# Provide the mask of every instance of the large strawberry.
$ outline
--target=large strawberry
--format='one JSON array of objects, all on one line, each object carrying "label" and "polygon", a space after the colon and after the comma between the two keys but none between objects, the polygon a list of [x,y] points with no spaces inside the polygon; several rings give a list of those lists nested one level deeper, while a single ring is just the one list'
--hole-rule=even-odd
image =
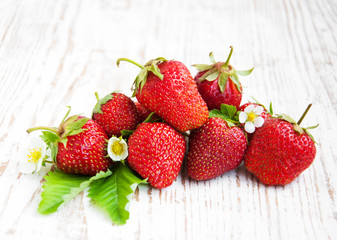
[{"label": "large strawberry", "polygon": [[186,145],[183,135],[178,132],[168,124],[156,122],[158,123],[141,123],[128,140],[128,146],[129,154],[127,161],[130,167],[137,172],[144,178],[147,178],[149,183],[154,187],[159,188],[163,188],[171,185],[176,178],[180,170],[183,161]]},{"label": "large strawberry", "polygon": [[[232,112],[231,116],[224,116],[224,111],[216,113],[213,117],[209,118],[205,124],[198,129],[191,131],[189,142],[189,148],[187,156],[187,172],[189,177],[198,180],[206,180],[214,178],[238,167],[242,161],[247,145],[247,139],[242,129],[234,125],[230,120],[234,115],[236,111],[235,106]],[[213,112],[210,112],[211,117]]]},{"label": "large strawberry", "polygon": [[313,163],[316,152],[315,144],[313,139],[306,129],[299,126],[304,117],[302,117],[297,123],[287,115],[284,114],[279,116],[279,118],[268,118],[262,127],[257,129],[252,138],[244,158],[244,162],[247,170],[257,177],[261,182],[267,185],[285,185],[291,182]]},{"label": "large strawberry", "polygon": [[246,76],[250,74],[253,70],[253,68],[249,70],[235,70],[233,66],[229,65],[229,61],[232,55],[233,49],[231,45],[231,50],[226,62],[215,62],[212,51],[209,56],[212,63],[211,65],[203,64],[196,64],[192,66],[196,67],[199,71],[194,79],[196,82],[199,91],[202,97],[207,104],[209,110],[216,109],[220,109],[221,104],[226,104],[235,106],[237,108],[239,107],[242,99],[242,87],[238,77],[238,75]]},{"label": "large strawberry", "polygon": [[27,130],[29,133],[36,130],[42,130],[42,134],[41,136],[51,150],[51,156],[56,166],[64,172],[73,174],[90,175],[94,175],[101,171],[108,171],[109,166],[113,164],[110,158],[107,157],[107,145],[108,137],[100,125],[93,120],[77,115],[68,118],[69,110],[67,114],[58,128],[48,127],[35,127]]},{"label": "large strawberry", "polygon": [[97,123],[101,125],[109,137],[114,136],[120,137],[122,130],[134,130],[138,124],[140,119],[139,118],[137,109],[135,103],[127,96],[121,93],[114,92],[101,99],[100,100],[96,92],[97,103],[93,111],[92,118],[97,121]]},{"label": "large strawberry", "polygon": [[135,86],[134,94],[139,102],[147,109],[155,113],[166,122],[182,132],[202,126],[206,121],[208,116],[208,112],[206,104],[198,92],[197,87],[189,71],[183,63],[176,61],[168,61],[163,58],[159,58],[150,61],[143,66],[131,60],[124,58],[117,59],[117,65],[119,65],[120,61],[127,61],[133,63],[142,69],[134,82]]}]

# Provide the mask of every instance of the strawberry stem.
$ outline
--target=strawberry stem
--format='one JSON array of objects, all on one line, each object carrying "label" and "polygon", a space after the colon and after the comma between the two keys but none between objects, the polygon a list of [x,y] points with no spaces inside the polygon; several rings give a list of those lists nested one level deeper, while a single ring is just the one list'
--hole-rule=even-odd
[{"label": "strawberry stem", "polygon": [[228,57],[224,65],[224,68],[227,68],[229,64],[229,61],[232,55],[233,51],[233,47],[231,45],[230,47],[231,49]]},{"label": "strawberry stem", "polygon": [[97,92],[95,92],[95,96],[98,102],[100,101],[99,96]]},{"label": "strawberry stem", "polygon": [[308,112],[312,105],[311,102],[307,107],[306,109],[300,118],[297,123],[297,125],[300,125],[304,118]]},{"label": "strawberry stem", "polygon": [[119,65],[121,61],[125,61],[133,64],[141,68],[142,69],[144,69],[144,66],[130,59],[126,58],[119,58],[116,62],[116,63],[119,68]]},{"label": "strawberry stem", "polygon": [[58,136],[59,136],[62,134],[59,132],[60,131],[55,128],[49,127],[40,126],[36,127],[30,128],[26,130],[28,134],[29,133],[30,133],[37,130],[46,130],[54,133]]}]

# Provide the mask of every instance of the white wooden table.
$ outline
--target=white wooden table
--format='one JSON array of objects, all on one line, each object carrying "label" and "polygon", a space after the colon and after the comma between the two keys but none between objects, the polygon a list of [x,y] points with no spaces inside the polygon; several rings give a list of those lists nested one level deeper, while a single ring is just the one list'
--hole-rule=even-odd
[{"label": "white wooden table", "polygon": [[[337,2],[333,0],[316,0],[207,1],[103,0],[99,1],[81,0],[61,0],[27,1],[1,0],[0,5],[0,225],[0,239],[100,239],[337,239],[337,150],[336,146],[337,124]],[[213,180],[197,182],[189,179],[184,169],[172,186],[162,190],[153,189],[146,186],[139,187],[131,202],[129,222],[122,226],[113,225],[109,219],[90,204],[85,192],[59,209],[56,213],[44,216],[37,213],[44,171],[39,175],[28,175],[20,173],[18,169],[20,159],[16,157],[28,127],[39,125],[57,126],[66,111],[66,106],[72,106],[72,113],[83,113],[89,117],[96,101],[94,92],[104,95],[118,89],[130,96],[130,87],[139,69],[126,63],[117,68],[115,62],[118,57],[129,57],[141,63],[160,56],[184,62],[195,75],[195,70],[190,66],[195,63],[208,63],[208,53],[213,50],[216,60],[226,60],[230,45],[235,46],[231,62],[238,69],[255,68],[251,76],[241,78],[244,88],[244,103],[252,96],[267,104],[272,100],[275,112],[284,112],[298,119],[308,103],[312,102],[313,106],[303,123],[304,127],[320,123],[320,127],[312,131],[318,143],[316,159],[310,167],[292,183],[284,187],[265,187],[242,166]]]}]

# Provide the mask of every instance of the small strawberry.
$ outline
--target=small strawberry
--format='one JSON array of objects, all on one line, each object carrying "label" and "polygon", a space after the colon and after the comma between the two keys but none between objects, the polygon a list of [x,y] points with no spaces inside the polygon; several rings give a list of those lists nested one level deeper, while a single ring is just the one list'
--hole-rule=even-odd
[{"label": "small strawberry", "polygon": [[235,70],[229,63],[233,51],[233,47],[231,46],[231,50],[226,62],[215,62],[212,51],[209,56],[212,63],[211,65],[203,64],[196,64],[192,66],[196,67],[199,71],[194,79],[196,81],[199,92],[207,104],[209,110],[216,109],[220,109],[221,104],[226,104],[235,106],[237,108],[239,107],[242,99],[242,87],[238,77],[238,75],[245,76],[249,75],[253,70],[253,68],[249,70]]},{"label": "small strawberry", "polygon": [[285,185],[291,182],[313,163],[316,153],[315,142],[307,129],[313,128],[315,127],[303,128],[299,126],[311,105],[311,103],[305,112],[297,123],[291,118],[284,114],[281,115],[277,118],[268,118],[262,127],[257,129],[252,138],[244,158],[244,162],[247,170],[257,177],[261,182],[267,185]]},{"label": "small strawberry", "polygon": [[206,104],[203,100],[198,92],[197,87],[189,71],[183,63],[176,61],[168,61],[163,58],[159,58],[150,61],[143,66],[131,60],[124,58],[117,59],[117,65],[119,65],[120,61],[127,61],[136,65],[142,69],[134,82],[135,88],[134,94],[139,102],[147,109],[155,113],[166,122],[178,130],[182,132],[202,126],[206,121],[208,116],[208,112]]},{"label": "small strawberry", "polygon": [[108,137],[100,125],[93,120],[77,115],[68,118],[67,119],[70,109],[58,128],[48,127],[36,127],[28,129],[27,132],[29,133],[36,130],[42,130],[42,134],[41,136],[51,150],[51,156],[55,164],[61,171],[72,174],[91,175],[95,175],[99,172],[108,170],[109,166],[113,164],[110,158],[107,157],[107,149],[106,151]]},{"label": "small strawberry", "polygon": [[124,94],[120,93],[113,93],[109,94],[100,100],[96,92],[97,103],[93,111],[92,117],[97,123],[101,125],[109,137],[114,136],[120,137],[122,130],[134,130],[139,122],[139,118],[138,113],[136,106],[132,100]]},{"label": "small strawberry", "polygon": [[243,127],[247,134],[249,141],[253,135],[256,128],[261,127],[266,119],[271,117],[273,113],[272,112],[272,107],[271,103],[269,112],[262,104],[258,103],[253,103],[249,102],[251,103],[246,103],[242,105],[238,108],[239,116],[239,120],[241,124],[240,127]]},{"label": "small strawberry", "polygon": [[139,117],[139,121],[142,122],[151,114],[151,111],[150,111],[143,106],[138,102],[135,102],[136,107],[138,112]]},{"label": "small strawberry", "polygon": [[129,154],[127,161],[130,167],[144,178],[147,178],[149,183],[156,188],[163,188],[171,185],[176,178],[180,170],[184,157],[186,145],[183,135],[178,132],[168,124],[156,122],[158,123],[141,123],[128,140],[128,146]]},{"label": "small strawberry", "polygon": [[[231,120],[236,112],[235,106],[223,105],[222,113],[210,111],[210,116],[211,116],[203,126],[192,131],[191,132],[189,140],[189,148],[187,156],[187,172],[189,177],[198,180],[206,180],[214,178],[238,167],[242,161],[247,145],[247,139],[242,129],[234,125],[234,124]],[[230,115],[225,114],[224,108],[229,108]],[[230,110],[231,107],[234,110]]]}]

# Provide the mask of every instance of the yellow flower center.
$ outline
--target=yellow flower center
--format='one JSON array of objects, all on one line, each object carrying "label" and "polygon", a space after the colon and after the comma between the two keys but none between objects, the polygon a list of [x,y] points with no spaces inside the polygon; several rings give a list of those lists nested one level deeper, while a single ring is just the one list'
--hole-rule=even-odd
[{"label": "yellow flower center", "polygon": [[120,155],[122,154],[124,149],[122,144],[118,141],[116,141],[111,145],[111,149],[114,154],[119,156]]},{"label": "yellow flower center", "polygon": [[29,154],[27,154],[28,160],[28,162],[35,163],[37,163],[40,158],[41,158],[42,154],[41,152],[41,148],[37,147],[38,148],[29,149]]},{"label": "yellow flower center", "polygon": [[249,112],[251,113],[248,113],[247,120],[252,122],[256,117],[256,116],[253,112]]}]

